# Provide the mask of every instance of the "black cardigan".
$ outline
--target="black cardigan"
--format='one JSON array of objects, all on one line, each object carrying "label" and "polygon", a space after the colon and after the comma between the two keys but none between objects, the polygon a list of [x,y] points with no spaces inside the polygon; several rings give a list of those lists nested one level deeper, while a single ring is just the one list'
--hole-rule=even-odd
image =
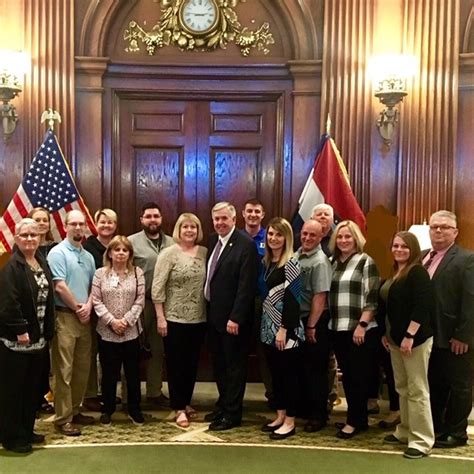
[{"label": "black cardigan", "polygon": [[386,305],[387,316],[390,324],[390,335],[395,344],[400,345],[411,321],[415,321],[421,325],[415,335],[413,347],[420,345],[432,336],[432,320],[435,310],[435,297],[433,285],[427,272],[421,265],[414,265],[405,277],[399,280],[394,280],[390,288]]},{"label": "black cardigan", "polygon": [[[17,335],[28,333],[32,344],[39,341],[40,329],[37,317],[37,305],[38,287],[32,271],[26,262],[23,254],[17,249],[0,272],[0,337],[13,341],[17,341]],[[52,275],[46,261],[38,250],[35,257],[43,269],[49,284],[49,290],[46,305],[46,311],[44,321],[44,336],[46,340],[51,340],[54,334],[54,289]]]}]

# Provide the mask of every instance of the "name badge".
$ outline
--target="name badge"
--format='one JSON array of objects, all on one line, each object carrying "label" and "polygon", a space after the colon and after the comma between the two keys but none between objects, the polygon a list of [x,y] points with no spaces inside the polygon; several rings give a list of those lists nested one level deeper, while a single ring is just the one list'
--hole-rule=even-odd
[{"label": "name badge", "polygon": [[112,288],[116,288],[118,286],[119,282],[119,277],[115,275],[111,275],[109,279],[109,283]]}]

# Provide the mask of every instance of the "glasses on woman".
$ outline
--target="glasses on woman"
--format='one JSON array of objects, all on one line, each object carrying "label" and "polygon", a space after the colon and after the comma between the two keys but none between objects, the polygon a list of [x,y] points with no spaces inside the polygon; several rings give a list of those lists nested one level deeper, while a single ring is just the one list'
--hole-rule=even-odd
[{"label": "glasses on woman", "polygon": [[22,233],[18,234],[19,237],[26,240],[26,239],[30,238],[33,239],[39,237],[39,234],[37,233]]}]

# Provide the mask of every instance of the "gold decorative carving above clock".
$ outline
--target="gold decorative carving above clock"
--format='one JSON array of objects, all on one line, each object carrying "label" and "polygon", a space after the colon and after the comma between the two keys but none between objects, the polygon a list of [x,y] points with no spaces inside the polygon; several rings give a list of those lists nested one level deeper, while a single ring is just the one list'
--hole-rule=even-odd
[{"label": "gold decorative carving above clock", "polygon": [[149,55],[154,55],[157,48],[176,44],[181,50],[191,50],[212,51],[218,48],[225,49],[229,42],[234,42],[240,49],[243,56],[248,56],[253,47],[267,55],[269,51],[268,46],[275,43],[268,22],[263,23],[257,30],[251,30],[246,27],[242,27],[234,10],[238,3],[245,3],[247,0],[160,0],[161,12],[161,19],[148,32],[135,21],[131,20],[128,27],[124,32],[124,40],[129,43],[124,51],[132,53],[140,51],[140,42],[144,45]]}]

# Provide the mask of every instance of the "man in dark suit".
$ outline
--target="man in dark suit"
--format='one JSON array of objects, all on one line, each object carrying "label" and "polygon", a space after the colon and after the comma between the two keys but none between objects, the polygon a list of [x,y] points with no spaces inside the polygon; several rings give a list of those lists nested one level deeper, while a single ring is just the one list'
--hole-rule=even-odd
[{"label": "man in dark suit", "polygon": [[210,238],[205,295],[208,302],[209,342],[219,396],[215,410],[204,417],[211,422],[209,429],[213,431],[227,430],[240,425],[242,414],[242,404],[245,390],[249,344],[251,331],[258,270],[257,250],[253,240],[235,228],[236,218],[236,210],[230,203],[220,202],[213,207],[212,212],[213,225],[216,232]]},{"label": "man in dark suit", "polygon": [[458,234],[456,217],[454,213],[442,210],[434,213],[430,219],[430,236],[432,248],[423,258],[423,264],[428,271],[434,284],[436,295],[436,311],[433,323],[434,327],[434,344],[429,367],[429,378],[431,406],[436,437],[435,447],[446,448],[465,445],[467,441],[467,433],[468,417],[472,408],[472,377],[474,334],[474,254],[456,245],[455,240]]}]

